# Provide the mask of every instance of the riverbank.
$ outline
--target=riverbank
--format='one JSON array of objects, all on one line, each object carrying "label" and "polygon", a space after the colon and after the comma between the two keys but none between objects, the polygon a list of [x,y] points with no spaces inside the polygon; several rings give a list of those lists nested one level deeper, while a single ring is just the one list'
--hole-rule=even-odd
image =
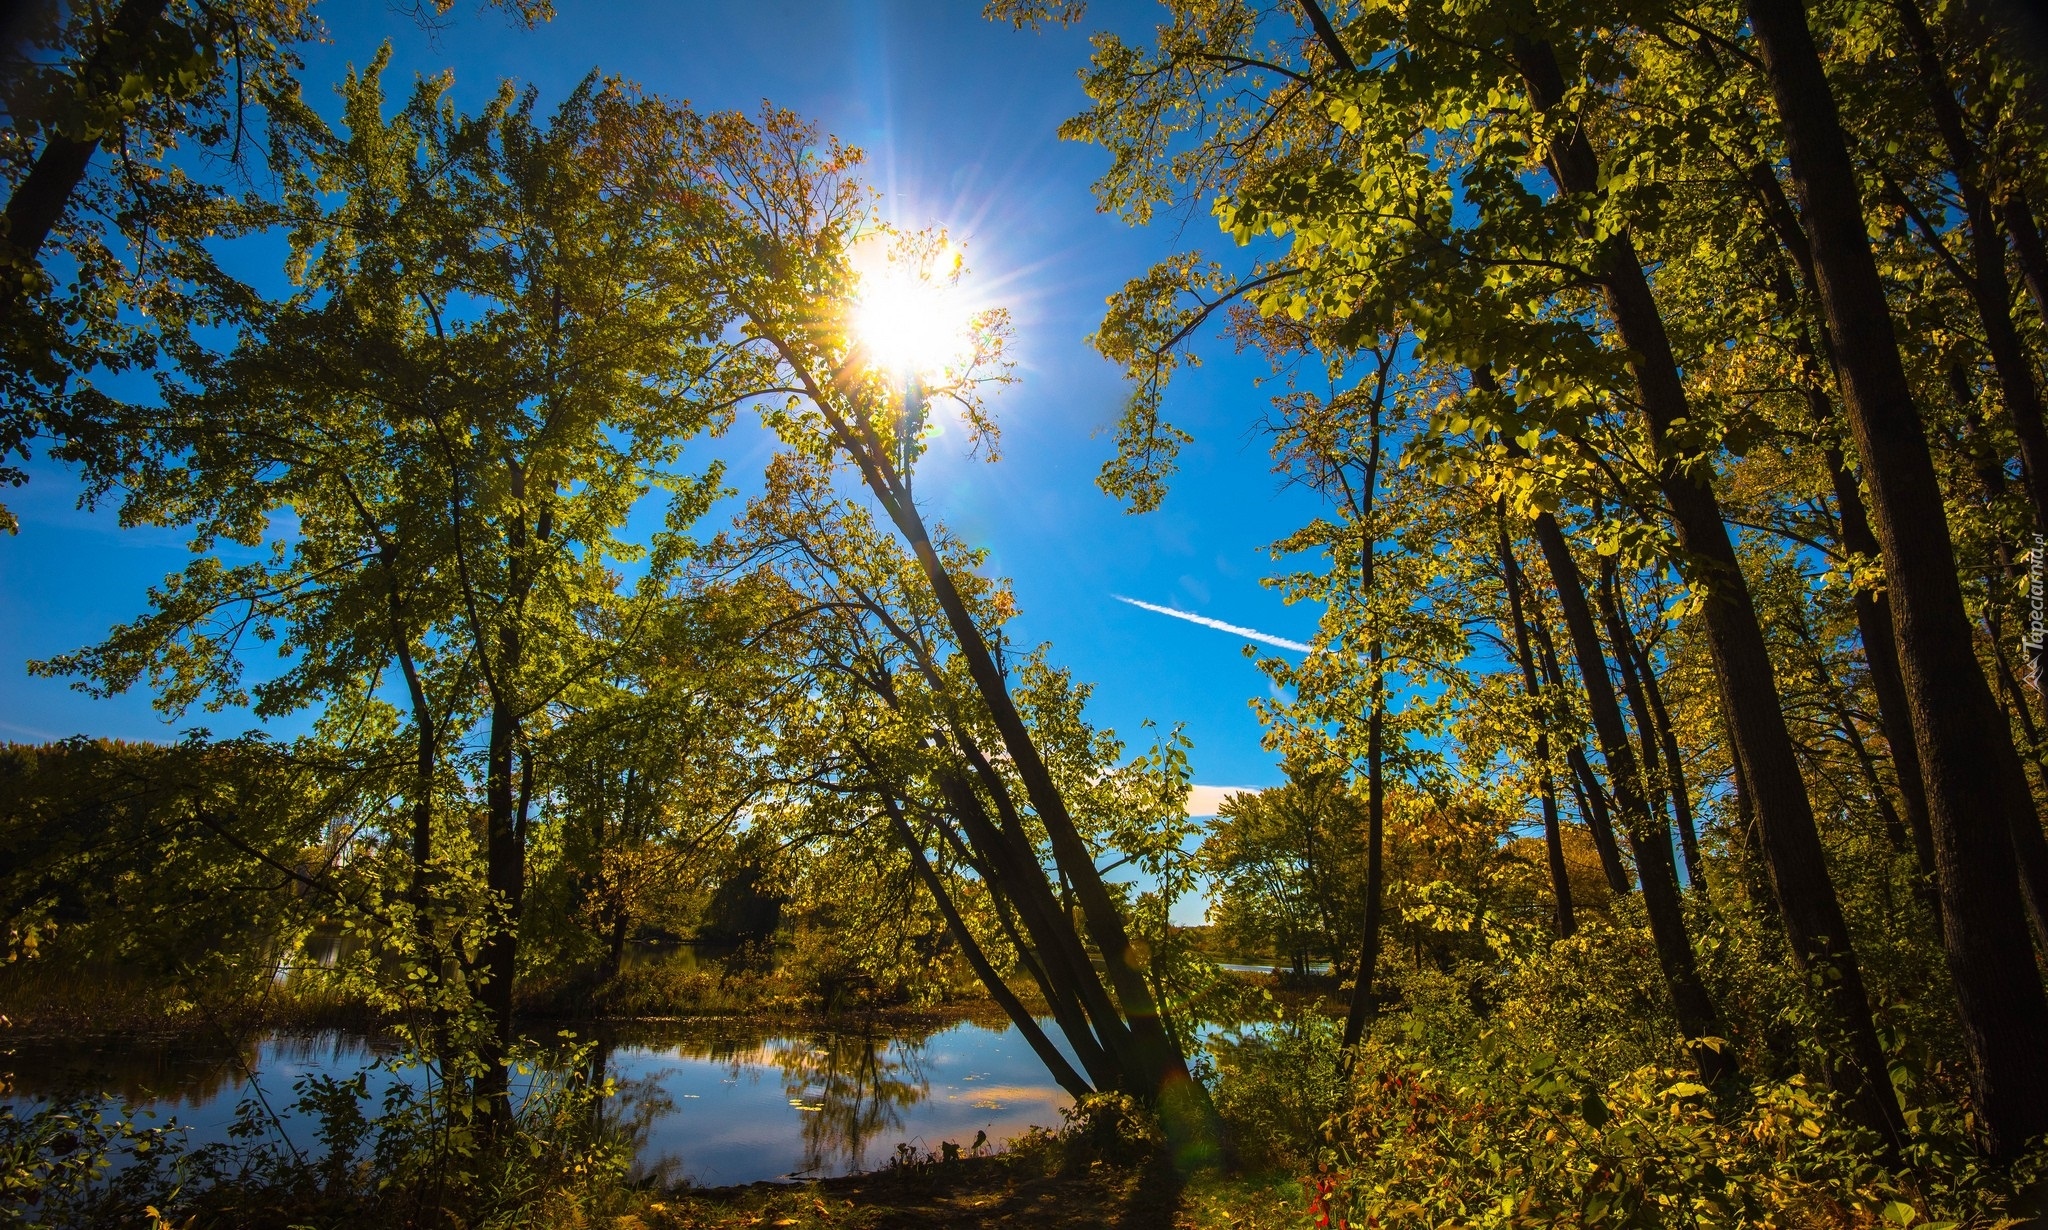
[{"label": "riverbank", "polygon": [[990,1156],[927,1160],[859,1175],[804,1184],[762,1184],[647,1196],[613,1223],[615,1230],[724,1230],[741,1227],[807,1227],[837,1230],[920,1230],[957,1227],[986,1228],[1173,1230],[1229,1227],[1233,1230],[1277,1230],[1300,1225],[1309,1199],[1299,1180],[1282,1175],[1226,1177],[1209,1171],[1183,1177],[1157,1152],[1122,1159],[1095,1156],[1072,1135],[1044,1132],[1021,1139],[1004,1152]]},{"label": "riverbank", "polygon": [[[387,1031],[401,1020],[324,979],[298,977],[243,987],[188,987],[147,980],[113,969],[87,976],[70,971],[51,978],[38,971],[8,971],[0,980],[0,1040],[93,1037],[221,1041],[266,1033],[341,1030],[372,1035]],[[552,1036],[564,1023],[598,1022],[622,1026],[716,1019],[736,1024],[806,1028],[855,1020],[906,1025],[959,1020],[993,1023],[1007,1019],[991,998],[950,988],[942,997],[912,1004],[809,994],[770,974],[711,978],[694,971],[678,979],[658,970],[633,970],[605,983],[545,978],[521,989],[516,1014],[526,1031]]]}]

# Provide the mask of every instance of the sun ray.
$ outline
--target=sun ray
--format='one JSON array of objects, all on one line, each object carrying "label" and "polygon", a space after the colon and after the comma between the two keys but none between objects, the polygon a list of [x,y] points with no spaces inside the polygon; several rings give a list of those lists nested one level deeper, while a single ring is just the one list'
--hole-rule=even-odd
[{"label": "sun ray", "polygon": [[853,306],[853,327],[874,365],[908,379],[933,380],[958,370],[971,360],[975,352],[975,310],[958,285],[961,262],[959,251],[943,241],[926,251],[879,251],[879,243],[855,254],[855,267],[860,276],[860,288]]}]

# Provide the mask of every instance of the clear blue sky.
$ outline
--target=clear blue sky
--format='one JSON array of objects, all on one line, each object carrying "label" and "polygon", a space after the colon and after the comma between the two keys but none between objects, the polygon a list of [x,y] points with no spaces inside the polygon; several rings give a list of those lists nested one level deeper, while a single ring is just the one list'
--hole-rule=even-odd
[{"label": "clear blue sky", "polygon": [[[1017,318],[1021,382],[998,396],[1005,457],[995,466],[934,457],[919,474],[927,511],[991,552],[994,569],[1015,579],[1022,642],[1051,641],[1054,658],[1097,687],[1091,716],[1136,741],[1142,720],[1184,724],[1193,739],[1196,781],[1213,785],[1273,785],[1281,777],[1247,701],[1270,685],[1242,653],[1243,638],[1124,605],[1113,593],[1305,641],[1315,614],[1285,605],[1259,582],[1275,569],[1265,546],[1315,513],[1308,495],[1280,489],[1256,426],[1268,395],[1251,384],[1258,370],[1210,344],[1211,365],[1176,380],[1171,415],[1197,436],[1162,510],[1132,517],[1093,486],[1124,391],[1118,373],[1084,344],[1109,293],[1170,250],[1218,242],[1207,212],[1136,231],[1095,211],[1088,185],[1108,162],[1100,149],[1059,142],[1054,127],[1085,104],[1075,73],[1087,59],[1087,33],[1108,23],[1141,38],[1157,10],[1141,3],[1100,4],[1081,28],[1031,35],[979,20],[979,0],[558,1],[555,21],[531,31],[465,4],[438,33],[424,32],[381,0],[321,0],[332,42],[307,52],[307,95],[315,97],[388,38],[396,51],[387,82],[399,94],[414,74],[454,69],[458,102],[475,106],[505,77],[535,85],[549,105],[595,67],[706,109],[754,108],[764,99],[795,110],[870,153],[869,177],[899,225],[946,225],[965,245],[976,280],[996,289]],[[200,723],[224,734],[249,724],[237,715],[193,715],[168,727],[140,693],[100,702],[25,673],[24,661],[86,645],[142,609],[147,587],[186,561],[180,534],[119,529],[111,515],[76,511],[76,487],[62,470],[42,465],[30,486],[1,495],[21,517],[21,534],[0,540],[0,739],[38,740],[77,733],[148,740]],[[720,447],[739,466],[757,467],[765,446],[744,432]]]}]

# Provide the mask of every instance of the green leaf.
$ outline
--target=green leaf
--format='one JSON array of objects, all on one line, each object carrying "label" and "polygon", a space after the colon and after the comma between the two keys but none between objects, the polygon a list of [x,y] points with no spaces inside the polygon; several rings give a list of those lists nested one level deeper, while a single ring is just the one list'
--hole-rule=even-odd
[{"label": "green leaf", "polygon": [[1583,1092],[1579,1102],[1579,1110],[1582,1118],[1592,1127],[1597,1130],[1602,1128],[1613,1118],[1610,1110],[1595,1090],[1590,1087]]}]

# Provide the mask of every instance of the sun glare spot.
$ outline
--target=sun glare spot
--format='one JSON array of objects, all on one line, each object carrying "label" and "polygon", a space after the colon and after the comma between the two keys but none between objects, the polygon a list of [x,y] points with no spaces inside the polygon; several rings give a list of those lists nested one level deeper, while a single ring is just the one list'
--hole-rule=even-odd
[{"label": "sun glare spot", "polygon": [[860,275],[860,289],[854,305],[853,325],[873,364],[903,376],[929,380],[963,367],[974,355],[974,311],[957,284],[960,262],[959,251],[944,243],[935,250],[914,257],[877,250],[881,245],[856,253],[855,266]]}]

